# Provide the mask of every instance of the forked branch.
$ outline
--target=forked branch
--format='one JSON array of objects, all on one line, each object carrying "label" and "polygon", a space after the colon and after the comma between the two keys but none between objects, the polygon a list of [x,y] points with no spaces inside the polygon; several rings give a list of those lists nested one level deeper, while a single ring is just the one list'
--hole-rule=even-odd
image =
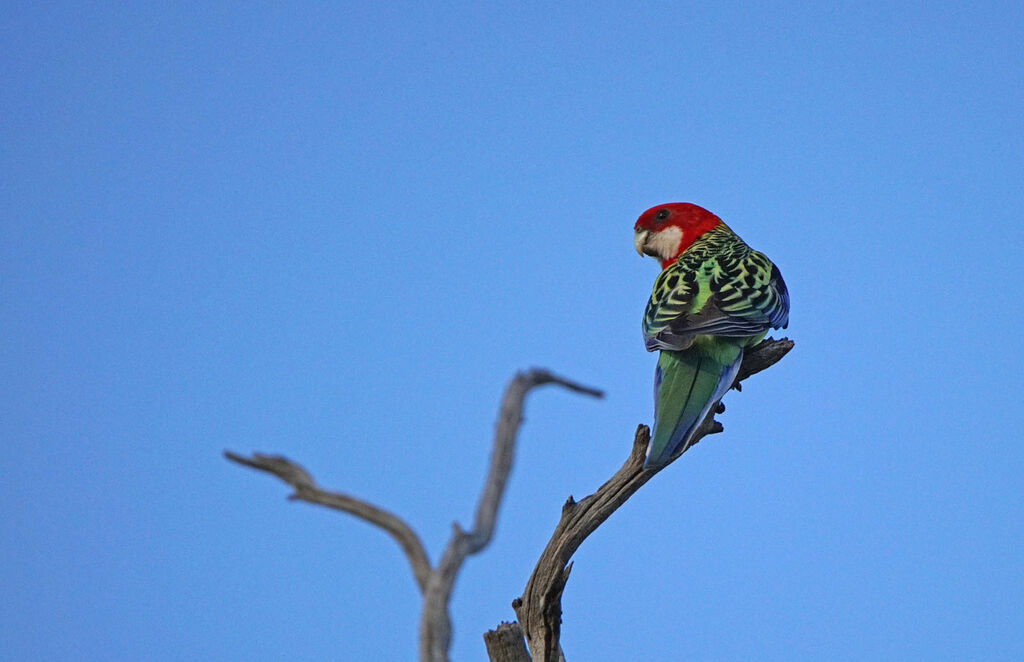
[{"label": "forked branch", "polygon": [[406,522],[389,511],[355,497],[321,488],[303,467],[281,456],[254,453],[250,458],[225,450],[225,457],[234,462],[275,476],[293,488],[293,493],[287,498],[320,505],[351,514],[380,528],[397,541],[406,555],[423,598],[420,628],[420,661],[425,662],[447,662],[451,636],[451,622],[448,607],[454,582],[465,558],[482,550],[492,541],[497,516],[513,461],[516,438],[520,424],[526,395],[534,388],[547,384],[554,384],[575,392],[599,398],[603,393],[540,369],[534,369],[516,375],[507,386],[502,401],[492,447],[490,467],[478,501],[472,529],[465,531],[455,522],[451,537],[436,567],[432,566],[420,538]]}]

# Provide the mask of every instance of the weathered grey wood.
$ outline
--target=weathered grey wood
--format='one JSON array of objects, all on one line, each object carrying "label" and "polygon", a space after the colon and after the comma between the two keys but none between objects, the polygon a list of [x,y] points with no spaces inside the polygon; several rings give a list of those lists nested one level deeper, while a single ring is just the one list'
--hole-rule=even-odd
[{"label": "weathered grey wood", "polygon": [[[403,519],[380,507],[348,495],[321,489],[303,467],[281,456],[255,453],[248,458],[225,450],[228,460],[274,475],[294,489],[289,499],[304,501],[349,513],[381,528],[397,541],[408,559],[423,599],[420,629],[420,658],[422,662],[447,662],[451,638],[451,623],[448,606],[456,577],[467,557],[484,549],[492,541],[496,520],[511,468],[526,395],[535,387],[550,383],[597,398],[602,393],[539,369],[517,374],[505,388],[492,446],[490,467],[478,501],[472,530],[465,531],[456,523],[439,563],[433,567],[417,534]],[[561,596],[571,570],[571,558],[578,545],[660,469],[642,469],[649,437],[649,429],[641,425],[637,430],[630,455],[619,471],[593,494],[576,503],[571,496],[563,506],[561,518],[522,595],[512,603],[521,624],[503,624],[485,636],[489,657],[500,662],[524,662],[530,660],[549,662],[565,661],[560,648]],[[774,364],[794,346],[791,340],[766,340],[747,352],[734,385],[739,390],[741,381]],[[722,431],[712,412],[699,428],[694,444],[706,435]]]},{"label": "weathered grey wood", "polygon": [[425,590],[432,569],[424,547],[417,534],[401,518],[382,508],[351,496],[319,488],[309,473],[302,467],[284,457],[255,453],[250,457],[244,457],[230,451],[224,451],[225,457],[234,462],[272,474],[293,487],[295,491],[287,498],[324,506],[350,514],[377,526],[382,529],[398,542],[410,563],[417,584],[421,591]]},{"label": "weathered grey wood", "polygon": [[575,392],[599,398],[604,396],[601,391],[580,385],[541,369],[533,369],[515,375],[508,385],[503,396],[492,446],[489,470],[479,497],[472,531],[464,531],[457,523],[453,523],[451,536],[439,562],[431,576],[424,594],[420,628],[420,658],[433,662],[446,662],[451,636],[451,625],[448,605],[456,577],[466,557],[479,552],[491,541],[498,511],[512,466],[516,439],[521,422],[526,395],[534,388],[547,384],[554,384]]},{"label": "weathered grey wood", "polygon": [[502,622],[496,629],[486,632],[483,636],[490,662],[530,662],[530,657],[525,645],[522,631],[517,622]]},{"label": "weathered grey wood", "polygon": [[282,456],[255,453],[247,457],[228,451],[223,452],[226,458],[236,463],[274,475],[294,489],[289,498],[332,508],[355,516],[381,528],[398,542],[410,563],[414,577],[422,595],[421,620],[419,630],[419,654],[421,662],[447,662],[452,630],[448,606],[455,580],[466,558],[483,550],[492,540],[497,517],[513,461],[516,440],[527,394],[536,387],[551,384],[582,394],[600,398],[603,393],[538,368],[515,374],[503,396],[492,446],[490,465],[477,505],[473,528],[467,532],[454,522],[451,537],[436,567],[432,566],[419,537],[405,521],[385,509],[348,495],[320,488],[304,468]]},{"label": "weathered grey wood", "polygon": [[[630,453],[622,467],[594,493],[577,502],[570,496],[563,506],[560,518],[526,585],[522,596],[512,603],[534,662],[557,662],[564,657],[560,650],[561,598],[572,567],[571,557],[587,537],[631,496],[664,467],[644,469],[643,464],[651,435],[646,425],[637,428]],[[768,339],[747,351],[734,386],[738,388],[740,381],[775,364],[794,346],[789,339],[774,340]],[[714,418],[717,412],[711,411],[698,430],[689,449],[707,435],[721,432],[723,428]],[[684,448],[663,466],[668,466],[689,448]]]}]

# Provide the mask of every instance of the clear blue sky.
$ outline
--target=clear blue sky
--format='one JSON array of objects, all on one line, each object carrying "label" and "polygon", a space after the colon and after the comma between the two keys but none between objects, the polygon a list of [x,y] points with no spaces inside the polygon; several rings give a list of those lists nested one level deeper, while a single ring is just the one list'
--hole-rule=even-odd
[{"label": "clear blue sky", "polygon": [[1024,12],[1019,3],[884,3],[831,6],[701,3],[252,5],[8,4],[0,23],[0,584],[0,657],[12,660],[411,660],[415,654],[419,598],[404,559],[390,538],[352,518],[284,500],[284,485],[224,462],[221,450],[281,452],[304,464],[325,485],[368,498],[409,518],[436,558],[455,519],[467,523],[483,476],[499,393],[514,370],[538,364],[608,391],[602,403],[548,389],[532,398],[494,546],[469,561],[456,587],[454,660],[483,660],[482,632],[506,619],[569,494],[587,495],[621,464],[638,422],[650,422],[653,356],[644,352],[638,328],[657,265],[633,253],[631,223],[653,203],[682,200],[707,206],[780,266],[791,291],[793,354],[727,398],[726,433],[705,442],[650,483],[583,546],[566,593],[563,643],[570,660],[1024,659],[1024,451],[1021,428],[1024,118]]}]

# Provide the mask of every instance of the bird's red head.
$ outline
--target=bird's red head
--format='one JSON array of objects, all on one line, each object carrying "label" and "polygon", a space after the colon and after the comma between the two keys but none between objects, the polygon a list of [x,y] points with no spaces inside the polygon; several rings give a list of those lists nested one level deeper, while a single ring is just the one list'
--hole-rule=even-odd
[{"label": "bird's red head", "polygon": [[667,267],[700,236],[722,223],[721,219],[699,206],[688,203],[667,203],[650,208],[641,214],[634,226],[634,246],[641,255],[650,255],[659,259],[663,268]]}]

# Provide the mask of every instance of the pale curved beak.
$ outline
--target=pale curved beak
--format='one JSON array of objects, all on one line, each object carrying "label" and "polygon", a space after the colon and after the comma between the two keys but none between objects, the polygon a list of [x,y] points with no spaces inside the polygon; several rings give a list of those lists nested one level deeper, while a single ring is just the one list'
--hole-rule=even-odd
[{"label": "pale curved beak", "polygon": [[636,230],[634,237],[634,247],[638,254],[642,257],[645,255],[644,250],[645,245],[650,233],[648,230]]}]

